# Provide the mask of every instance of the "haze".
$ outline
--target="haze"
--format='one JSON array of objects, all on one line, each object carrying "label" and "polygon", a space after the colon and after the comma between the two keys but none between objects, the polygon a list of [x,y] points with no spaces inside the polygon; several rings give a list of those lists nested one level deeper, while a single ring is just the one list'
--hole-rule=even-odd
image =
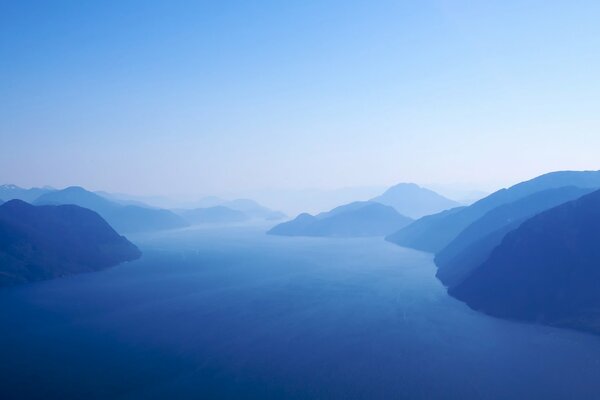
[{"label": "haze", "polygon": [[400,182],[449,183],[488,190],[557,169],[598,169],[600,85],[596,74],[600,68],[598,2],[499,1],[493,2],[435,1],[411,2],[161,2],[16,2],[0,5],[0,113],[0,181],[25,186],[51,185],[57,187],[78,184],[93,189],[144,195],[199,196],[255,193],[265,191],[385,186]]}]

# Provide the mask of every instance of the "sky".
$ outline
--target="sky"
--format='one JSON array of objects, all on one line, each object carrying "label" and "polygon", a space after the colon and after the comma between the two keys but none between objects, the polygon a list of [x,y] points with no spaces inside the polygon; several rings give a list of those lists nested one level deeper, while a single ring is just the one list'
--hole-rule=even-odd
[{"label": "sky", "polygon": [[192,196],[255,193],[260,191],[378,187],[403,182],[485,189],[508,185],[549,171],[567,169],[600,169],[600,2],[594,1],[212,1],[0,1],[0,183],[14,183],[25,187],[82,185],[91,189],[150,195]]}]

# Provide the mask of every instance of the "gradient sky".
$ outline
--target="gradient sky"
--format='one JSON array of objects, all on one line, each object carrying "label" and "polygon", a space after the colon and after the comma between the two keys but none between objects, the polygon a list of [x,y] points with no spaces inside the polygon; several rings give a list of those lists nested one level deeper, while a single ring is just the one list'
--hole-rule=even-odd
[{"label": "gradient sky", "polygon": [[262,189],[321,188],[391,184],[403,181],[422,183],[455,183],[483,187],[511,183],[556,169],[600,169],[600,2],[556,1],[213,1],[49,1],[31,2],[18,0],[0,2],[0,182],[25,186],[78,184],[94,189],[143,194],[202,194],[243,193]]}]

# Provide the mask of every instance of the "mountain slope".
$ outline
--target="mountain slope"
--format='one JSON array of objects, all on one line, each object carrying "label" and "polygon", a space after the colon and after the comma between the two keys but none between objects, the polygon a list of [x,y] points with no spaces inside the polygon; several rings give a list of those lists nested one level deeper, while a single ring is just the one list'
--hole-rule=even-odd
[{"label": "mountain slope", "polygon": [[259,219],[272,220],[270,221],[280,220],[286,217],[284,213],[277,211],[275,211],[261,205],[254,200],[246,199],[234,199],[236,200],[226,201],[218,205],[231,209],[239,211],[244,213],[250,217]]},{"label": "mountain slope", "polygon": [[95,271],[113,266],[122,262],[134,260],[140,256],[139,250],[125,238],[119,235],[95,212],[74,205],[60,206],[33,206],[20,200],[12,200],[0,206],[0,285],[9,285],[46,279],[82,272]]},{"label": "mountain slope", "polygon": [[475,309],[500,317],[542,322],[549,324],[568,327],[600,333],[600,226],[600,190],[539,214],[521,224],[519,228],[508,234],[483,265],[457,286],[450,289],[449,293]]},{"label": "mountain slope", "polygon": [[458,202],[446,198],[431,190],[424,188],[412,183],[401,183],[390,188],[381,195],[370,200],[394,207],[399,213],[415,219],[428,215],[439,213],[439,212],[461,206]]},{"label": "mountain slope", "polygon": [[478,201],[470,206],[455,211],[422,218],[413,223],[402,232],[389,236],[388,240],[400,245],[434,253],[439,252],[460,234],[464,229],[491,210],[502,205],[513,202],[540,191],[567,186],[573,186],[583,188],[600,188],[600,171],[562,171],[546,174],[525,182],[520,183],[509,188],[500,190],[483,199]]},{"label": "mountain slope", "polygon": [[70,187],[63,190],[56,191],[45,194],[36,200],[35,204],[40,205],[48,205],[73,204],[96,211],[100,215],[119,232],[127,233],[130,232],[140,232],[180,228],[188,225],[181,217],[168,210],[141,207],[133,205],[122,205],[111,201],[103,197],[79,187]]},{"label": "mountain slope", "polygon": [[371,236],[383,236],[410,223],[411,219],[400,214],[392,207],[373,202],[357,202],[338,207],[330,211],[313,216],[308,214],[301,214],[294,220],[277,225],[268,232],[268,234],[290,236],[333,236],[348,237]]},{"label": "mountain slope", "polygon": [[443,225],[445,221],[450,219],[453,215],[461,213],[466,207],[458,207],[453,209],[447,210],[440,213],[423,217],[415,221],[403,228],[387,236],[385,239],[390,242],[403,246],[426,252],[432,252],[432,248],[443,248],[447,240],[447,234],[445,230],[436,230],[435,227],[439,225]]},{"label": "mountain slope", "polygon": [[490,211],[463,230],[453,241],[436,255],[435,262],[438,267],[437,276],[446,286],[452,286],[458,283],[483,262],[491,252],[502,240],[505,234],[516,228],[525,220],[541,212],[590,193],[593,189],[571,187],[566,187],[546,190],[536,193],[514,202],[496,208]]},{"label": "mountain slope", "polygon": [[53,191],[53,189],[47,188],[35,188],[25,189],[11,184],[6,185],[0,185],[0,198],[6,201],[17,199],[31,203],[35,200],[42,195]]}]

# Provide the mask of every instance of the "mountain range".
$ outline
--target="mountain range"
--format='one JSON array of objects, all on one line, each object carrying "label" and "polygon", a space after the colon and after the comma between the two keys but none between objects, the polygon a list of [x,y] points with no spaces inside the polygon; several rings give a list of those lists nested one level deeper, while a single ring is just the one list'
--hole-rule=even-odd
[{"label": "mountain range", "polygon": [[433,253],[438,253],[447,246],[467,227],[490,211],[495,208],[521,199],[530,195],[544,190],[569,186],[584,188],[600,188],[600,171],[561,171],[546,174],[525,182],[520,183],[509,188],[500,190],[476,202],[470,206],[424,217],[405,228],[389,236],[387,240],[399,245]]},{"label": "mountain range", "polygon": [[544,211],[564,203],[578,198],[593,191],[593,189],[568,186],[559,188],[544,190],[533,194],[514,202],[503,205],[491,210],[464,230],[447,246],[435,256],[435,262],[438,267],[437,276],[446,286],[452,286],[457,284],[473,270],[483,263],[495,247],[500,244],[505,235],[516,228],[526,220]]},{"label": "mountain range", "polygon": [[31,203],[39,197],[44,194],[51,192],[55,189],[49,187],[39,188],[35,188],[25,189],[15,185],[11,184],[6,184],[4,185],[0,185],[0,199],[7,201],[14,199],[17,199]]},{"label": "mountain range", "polygon": [[448,288],[449,294],[465,302],[472,308],[498,317],[516,319],[600,333],[600,184],[600,171],[560,171],[543,175],[496,192],[467,207],[459,207],[424,217],[388,236],[387,240],[401,245],[435,253],[435,262],[438,268],[437,276]]},{"label": "mountain range", "polygon": [[53,278],[74,273],[95,271],[110,267],[125,261],[131,261],[140,257],[140,251],[124,237],[117,234],[97,213],[74,205],[54,206],[33,206],[21,200],[11,200],[0,206],[0,285],[4,286]]},{"label": "mountain range", "polygon": [[179,209],[175,211],[189,223],[193,225],[210,223],[211,224],[224,224],[245,222],[253,220],[262,221],[276,221],[285,218],[285,214],[278,211],[274,211],[267,208],[250,199],[237,199],[228,201],[215,197],[207,197],[195,202],[203,207],[188,209]]},{"label": "mountain range", "polygon": [[400,214],[416,219],[420,218],[424,216],[438,213],[445,210],[461,206],[458,202],[451,200],[431,190],[419,186],[413,183],[401,183],[388,189],[382,194],[371,199],[371,201],[394,207]]},{"label": "mountain range", "polygon": [[475,309],[499,317],[531,321],[600,333],[600,255],[600,190],[545,211],[530,218],[513,231],[508,233],[483,264],[457,285],[448,292]]},{"label": "mountain range", "polygon": [[191,224],[222,224],[244,222],[250,219],[249,215],[241,211],[222,206],[212,206],[214,207],[200,208],[180,211],[179,213],[185,220]]},{"label": "mountain range", "polygon": [[86,190],[80,187],[73,186],[62,190],[58,190],[46,193],[35,200],[34,204],[39,205],[51,205],[72,204],[92,210],[101,215],[113,228],[122,233],[144,232],[151,231],[181,228],[189,225],[183,218],[168,210],[150,208],[133,205],[124,205],[109,200],[99,195]]},{"label": "mountain range", "polygon": [[270,230],[267,234],[287,236],[326,236],[349,237],[372,236],[383,236],[412,222],[410,218],[400,214],[392,207],[374,202],[354,202],[314,216],[306,213],[298,215],[294,220],[277,225]]}]

